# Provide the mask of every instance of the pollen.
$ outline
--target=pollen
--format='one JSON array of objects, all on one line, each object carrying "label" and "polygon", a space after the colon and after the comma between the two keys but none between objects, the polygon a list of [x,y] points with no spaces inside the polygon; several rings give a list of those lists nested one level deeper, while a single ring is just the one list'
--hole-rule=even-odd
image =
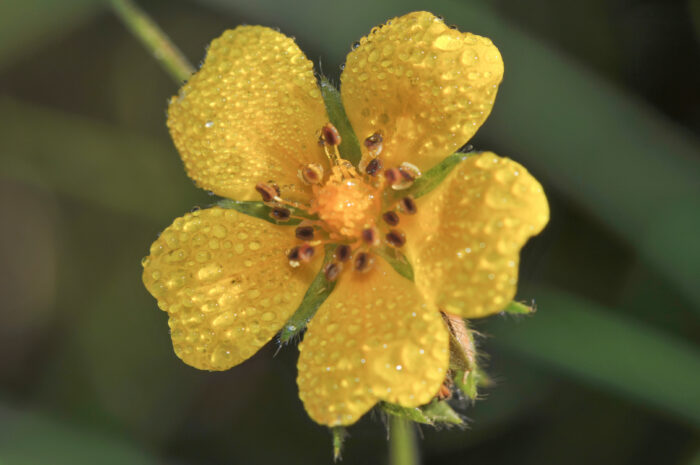
[{"label": "pollen", "polygon": [[373,226],[380,212],[381,202],[379,192],[372,186],[357,178],[339,180],[331,179],[324,185],[317,190],[311,207],[311,211],[318,214],[319,218],[327,225],[332,235],[353,238],[358,238],[362,236],[362,231]]}]

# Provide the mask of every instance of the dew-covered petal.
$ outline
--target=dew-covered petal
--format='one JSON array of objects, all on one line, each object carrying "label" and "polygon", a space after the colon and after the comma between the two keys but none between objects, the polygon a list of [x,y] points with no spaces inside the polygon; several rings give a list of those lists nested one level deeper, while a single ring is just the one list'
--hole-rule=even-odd
[{"label": "dew-covered petal", "polygon": [[254,189],[256,183],[273,181],[281,187],[286,198],[303,199],[307,194],[296,172],[302,164],[324,162],[323,152],[317,143],[319,130],[328,120],[311,63],[291,38],[266,27],[256,26],[241,26],[226,32],[210,44],[203,66],[171,100],[168,112],[168,127],[184,162],[188,174],[201,187],[222,196],[239,200],[259,199]]},{"label": "dew-covered petal", "polygon": [[225,370],[247,359],[271,339],[296,309],[318,268],[318,264],[295,269],[289,266],[285,251],[294,244],[293,228],[283,227],[230,210],[215,207],[190,213],[174,221],[151,246],[150,255],[144,259],[143,281],[147,289],[158,301],[158,306],[168,313],[170,330],[175,352],[184,362],[196,368],[210,370]]},{"label": "dew-covered petal", "polygon": [[375,132],[383,135],[383,148],[380,155],[385,161],[385,166],[395,166],[405,161],[413,163],[422,170],[428,169],[465,144],[474,134],[490,113],[503,72],[503,62],[498,50],[489,39],[450,28],[442,20],[427,12],[414,12],[387,22],[384,26],[374,28],[348,56],[341,80],[341,93],[348,117],[361,143]]},{"label": "dew-covered petal", "polygon": [[348,270],[343,272],[335,289],[308,326],[308,331],[299,347],[298,382],[301,398],[309,415],[318,423],[330,426],[353,424],[379,400],[410,407],[426,404],[434,397],[445,377],[449,361],[448,334],[441,317],[435,306],[427,304],[410,281],[400,276],[383,260],[377,259],[375,267],[365,274]]},{"label": "dew-covered petal", "polygon": [[448,312],[468,318],[482,317],[502,310],[514,297],[516,290],[520,249],[530,237],[539,233],[549,220],[549,207],[541,185],[519,164],[509,159],[487,152],[468,158],[459,164],[435,190],[417,200],[418,215],[401,218],[408,239],[404,250],[413,267],[416,285],[426,299]]}]

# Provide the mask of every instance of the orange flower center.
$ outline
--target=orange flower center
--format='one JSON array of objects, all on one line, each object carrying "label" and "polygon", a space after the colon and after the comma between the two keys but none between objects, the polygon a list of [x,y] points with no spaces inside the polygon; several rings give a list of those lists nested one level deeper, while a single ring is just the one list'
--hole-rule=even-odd
[{"label": "orange flower center", "polygon": [[324,185],[315,189],[310,212],[318,214],[320,219],[327,225],[332,235],[354,238],[359,238],[363,230],[373,227],[380,213],[381,203],[380,193],[377,189],[358,178],[336,180],[332,178]]}]

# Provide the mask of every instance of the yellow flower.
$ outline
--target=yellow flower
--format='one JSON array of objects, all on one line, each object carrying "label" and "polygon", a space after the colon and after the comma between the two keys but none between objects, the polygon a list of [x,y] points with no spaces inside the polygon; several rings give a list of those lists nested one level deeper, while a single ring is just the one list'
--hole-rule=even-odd
[{"label": "yellow flower", "polygon": [[[187,365],[206,370],[225,370],[246,360],[277,334],[300,305],[315,275],[335,282],[335,289],[319,308],[300,345],[298,387],[306,410],[316,422],[331,426],[352,424],[380,400],[411,408],[431,402],[445,379],[449,363],[449,335],[440,311],[470,319],[501,311],[515,295],[520,247],[548,223],[548,205],[541,186],[520,164],[489,152],[462,156],[440,183],[435,171],[425,174],[465,144],[489,115],[504,71],[501,55],[489,39],[451,29],[429,12],[413,12],[376,28],[349,53],[341,79],[342,103],[358,141],[341,140],[331,124],[311,63],[291,39],[267,27],[244,26],[228,31],[212,42],[203,66],[169,103],[168,127],[188,173],[200,187],[236,201],[265,200],[277,221],[218,206],[196,211],[175,220],[154,243],[144,263],[143,281],[167,314],[175,352]],[[391,261],[405,256],[412,268],[413,281],[398,273]],[[323,246],[335,245],[331,261],[323,265]],[[354,148],[362,157],[349,163]]]}]

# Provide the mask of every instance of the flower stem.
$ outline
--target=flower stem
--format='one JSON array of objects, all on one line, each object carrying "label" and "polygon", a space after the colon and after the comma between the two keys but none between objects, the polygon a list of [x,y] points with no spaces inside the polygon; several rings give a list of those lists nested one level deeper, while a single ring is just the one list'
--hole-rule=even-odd
[{"label": "flower stem", "polygon": [[177,83],[181,84],[185,81],[195,72],[194,68],[169,38],[146,13],[130,0],[110,0],[112,8],[130,30],[154,56]]},{"label": "flower stem", "polygon": [[415,432],[412,423],[402,417],[395,415],[390,415],[390,465],[418,465],[418,452],[415,440]]}]

